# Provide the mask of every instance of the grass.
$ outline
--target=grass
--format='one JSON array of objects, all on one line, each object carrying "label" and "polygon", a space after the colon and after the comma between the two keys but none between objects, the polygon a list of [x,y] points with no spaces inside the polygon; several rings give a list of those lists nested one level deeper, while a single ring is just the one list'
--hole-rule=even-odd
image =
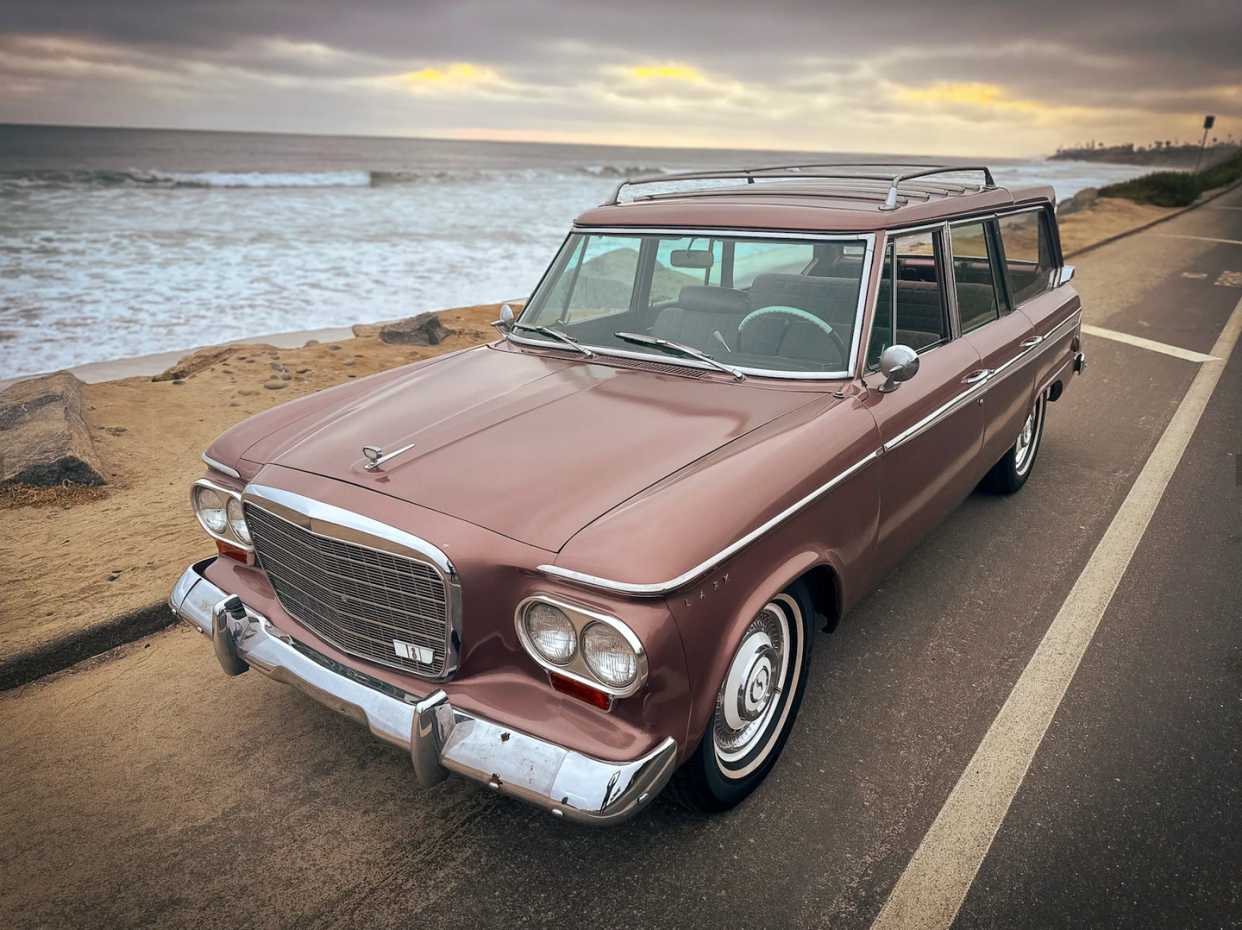
[{"label": "grass", "polygon": [[57,487],[38,487],[7,483],[0,486],[0,510],[7,510],[25,507],[37,507],[60,506],[67,508],[76,504],[104,499],[108,496],[108,489],[101,487],[88,487],[67,482]]},{"label": "grass", "polygon": [[1172,171],[1155,172],[1123,182],[1103,187],[1098,191],[1101,197],[1121,198],[1162,207],[1183,207],[1192,204],[1203,192],[1226,185],[1242,178],[1242,149],[1238,149],[1228,158],[1214,166],[1195,175],[1186,172]]}]

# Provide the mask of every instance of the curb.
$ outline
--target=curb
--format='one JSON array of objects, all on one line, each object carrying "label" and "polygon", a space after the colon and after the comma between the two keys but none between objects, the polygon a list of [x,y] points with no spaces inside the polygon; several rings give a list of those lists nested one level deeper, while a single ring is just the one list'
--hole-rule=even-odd
[{"label": "curb", "polygon": [[0,692],[7,691],[54,673],[115,648],[156,632],[174,624],[176,620],[167,603],[162,601],[152,605],[0,659]]},{"label": "curb", "polygon": [[1173,213],[1142,225],[1091,244],[1064,255],[1064,259],[1074,258],[1106,245],[1110,244],[1168,221],[1198,208],[1242,186],[1242,181],[1235,182],[1218,189],[1209,196]]}]

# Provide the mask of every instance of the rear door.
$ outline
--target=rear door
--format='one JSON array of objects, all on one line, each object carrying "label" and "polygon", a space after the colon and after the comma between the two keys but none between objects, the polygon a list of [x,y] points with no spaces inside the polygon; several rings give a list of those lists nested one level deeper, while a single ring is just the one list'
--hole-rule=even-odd
[{"label": "rear door", "polygon": [[1000,459],[1017,438],[1032,403],[1035,377],[1033,366],[1020,364],[1020,358],[1030,346],[1032,323],[1025,315],[1012,312],[1001,264],[995,219],[983,219],[954,224],[950,228],[954,289],[954,308],[962,339],[970,344],[979,355],[981,366],[969,377],[987,381],[987,388],[982,396],[985,420],[983,442],[976,473],[980,479],[994,463]]},{"label": "rear door", "polygon": [[1074,319],[1081,305],[1077,295],[1069,285],[1055,287],[1054,277],[1059,269],[1059,255],[1051,224],[1055,222],[1047,208],[1038,207],[999,216],[998,221],[999,241],[1002,252],[1002,265],[1013,303],[1019,312],[1031,321],[1034,338],[1041,340],[1029,365],[1033,370],[1035,390],[1042,391],[1072,356],[1071,343],[1078,331],[1078,325],[1063,325]]}]

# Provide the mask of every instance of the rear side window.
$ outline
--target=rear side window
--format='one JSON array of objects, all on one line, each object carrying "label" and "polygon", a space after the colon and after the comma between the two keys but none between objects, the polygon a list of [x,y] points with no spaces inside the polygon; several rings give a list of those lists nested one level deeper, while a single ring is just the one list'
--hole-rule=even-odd
[{"label": "rear side window", "polygon": [[890,240],[883,267],[867,360],[868,367],[877,367],[880,354],[891,345],[901,344],[922,352],[948,339],[949,333],[940,284],[937,259],[940,237],[933,231],[896,236]]},{"label": "rear side window", "polygon": [[969,332],[999,318],[1000,311],[994,267],[991,255],[993,249],[987,223],[980,222],[951,227],[952,256],[958,308],[963,333]]},{"label": "rear side window", "polygon": [[1004,253],[1004,264],[1015,304],[1020,304],[1044,292],[1050,287],[1052,266],[1050,243],[1043,209],[1000,217],[998,221]]}]

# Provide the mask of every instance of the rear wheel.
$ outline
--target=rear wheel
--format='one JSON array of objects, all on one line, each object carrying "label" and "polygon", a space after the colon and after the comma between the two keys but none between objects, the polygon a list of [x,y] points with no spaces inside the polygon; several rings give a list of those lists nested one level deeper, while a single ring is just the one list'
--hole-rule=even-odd
[{"label": "rear wheel", "polygon": [[1022,488],[1030,474],[1041,442],[1047,403],[1046,391],[1038,397],[1031,411],[1028,415],[1014,444],[986,475],[980,485],[983,489],[999,494],[1013,494]]},{"label": "rear wheel", "polygon": [[730,662],[716,697],[716,706],[698,748],[673,776],[670,792],[687,807],[703,812],[720,812],[736,806],[758,787],[775,763],[792,728],[804,692],[811,646],[810,621],[814,615],[808,590],[802,582],[795,582],[774,598],[751,620]]}]

